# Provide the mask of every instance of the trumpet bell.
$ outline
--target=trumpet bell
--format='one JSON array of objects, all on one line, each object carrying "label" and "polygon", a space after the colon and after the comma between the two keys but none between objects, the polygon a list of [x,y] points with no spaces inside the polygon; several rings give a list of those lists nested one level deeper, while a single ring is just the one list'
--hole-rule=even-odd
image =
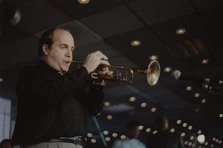
[{"label": "trumpet bell", "polygon": [[160,75],[160,65],[158,61],[154,60],[153,61],[152,60],[148,66],[146,74],[148,84],[151,86],[157,85],[155,84],[158,82]]}]

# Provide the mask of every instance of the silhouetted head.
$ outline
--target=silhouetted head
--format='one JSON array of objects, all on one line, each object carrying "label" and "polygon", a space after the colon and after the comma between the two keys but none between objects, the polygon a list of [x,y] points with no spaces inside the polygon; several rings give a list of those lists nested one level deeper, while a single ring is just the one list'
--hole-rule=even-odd
[{"label": "silhouetted head", "polygon": [[158,116],[155,121],[155,126],[156,130],[164,132],[164,131],[168,130],[169,126],[169,122],[168,119],[165,114],[161,114],[163,115]]},{"label": "silhouetted head", "polygon": [[9,139],[6,139],[2,140],[0,144],[0,148],[13,148],[13,145],[11,140]]},{"label": "silhouetted head", "polygon": [[139,126],[139,122],[137,121],[129,121],[127,125],[127,134],[128,138],[134,138],[138,137],[139,133],[140,133]]}]

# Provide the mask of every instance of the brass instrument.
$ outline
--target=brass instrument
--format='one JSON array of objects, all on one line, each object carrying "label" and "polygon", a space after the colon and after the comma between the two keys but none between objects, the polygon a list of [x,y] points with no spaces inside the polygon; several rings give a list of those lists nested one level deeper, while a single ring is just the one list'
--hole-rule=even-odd
[{"label": "brass instrument", "polygon": [[[154,86],[158,81],[160,74],[160,66],[158,61],[154,60],[150,62],[147,68],[148,69],[142,69],[130,67],[120,66],[115,66],[109,65],[111,66],[105,66],[107,67],[111,70],[114,69],[113,74],[112,76],[108,75],[102,75],[97,72],[97,69],[96,71],[91,73],[91,77],[94,79],[99,79],[111,81],[118,82],[127,82],[132,83],[133,81],[134,76],[134,72],[146,74],[147,81],[150,86]],[[73,61],[71,62],[79,65],[81,65],[84,63],[81,61]]]}]

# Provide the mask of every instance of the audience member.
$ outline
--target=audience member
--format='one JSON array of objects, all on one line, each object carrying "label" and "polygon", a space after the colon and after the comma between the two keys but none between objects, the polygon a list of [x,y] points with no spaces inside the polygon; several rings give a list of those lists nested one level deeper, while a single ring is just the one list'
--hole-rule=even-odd
[{"label": "audience member", "polygon": [[139,123],[136,121],[132,121],[128,122],[126,134],[126,138],[122,140],[120,139],[114,142],[114,143],[112,147],[113,148],[145,148],[145,145],[139,140],[137,138],[140,133],[139,127]]}]

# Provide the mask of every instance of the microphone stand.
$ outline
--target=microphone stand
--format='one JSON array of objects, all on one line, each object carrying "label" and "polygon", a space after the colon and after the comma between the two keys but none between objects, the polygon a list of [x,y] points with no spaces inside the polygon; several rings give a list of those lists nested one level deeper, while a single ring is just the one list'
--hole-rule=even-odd
[{"label": "microphone stand", "polygon": [[98,132],[103,144],[106,148],[108,148],[108,144],[106,142],[103,134],[99,124],[95,116],[92,117],[92,118],[94,122]]}]

